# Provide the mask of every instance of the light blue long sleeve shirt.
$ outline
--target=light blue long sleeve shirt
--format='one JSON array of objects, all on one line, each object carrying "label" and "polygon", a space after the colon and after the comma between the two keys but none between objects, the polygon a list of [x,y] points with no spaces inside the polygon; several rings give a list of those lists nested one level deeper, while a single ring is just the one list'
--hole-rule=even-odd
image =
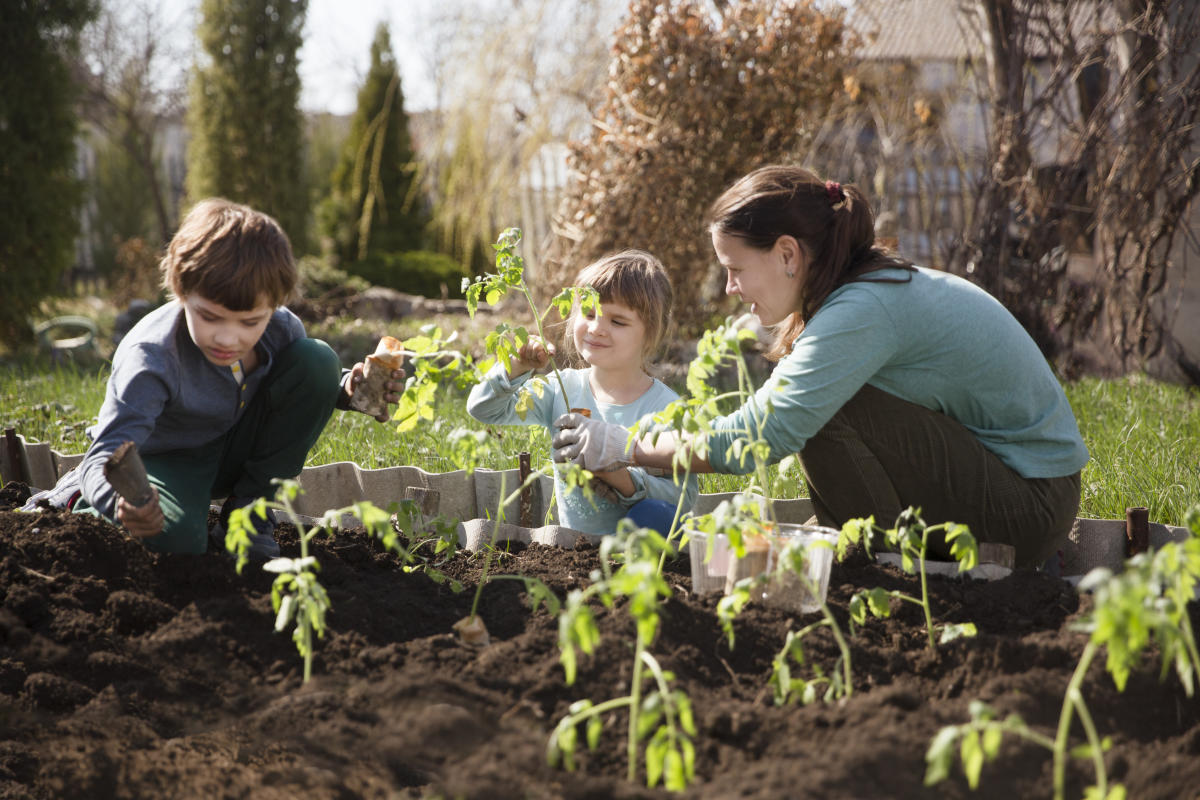
[{"label": "light blue long sleeve shirt", "polygon": [[[1089,457],[1065,394],[1031,337],[1000,302],[963,278],[919,267],[906,283],[851,282],[833,291],[755,396],[739,410],[715,423],[719,431],[708,438],[710,464],[719,472],[744,473],[753,468],[751,463],[740,464],[727,450],[749,425],[751,405],[760,415],[769,399],[774,411],[767,418],[764,432],[774,462],[801,449],[865,383],[902,399],[945,414],[962,424],[1005,464],[1025,478],[1049,478],[1071,475],[1082,469]],[[872,273],[871,278],[907,278],[906,270],[894,269]]]},{"label": "light blue long sleeve shirt", "polygon": [[[555,488],[560,524],[587,533],[610,534],[615,532],[618,523],[635,503],[647,498],[661,499],[675,505],[683,493],[683,511],[690,510],[698,494],[698,480],[691,475],[684,485],[677,484],[669,473],[665,475],[653,474],[643,467],[628,467],[635,489],[634,493],[616,503],[597,495],[590,502],[580,490],[570,490],[555,474]],[[532,371],[509,378],[502,364],[496,364],[472,390],[467,401],[467,410],[475,419],[488,424],[513,425],[542,425],[553,433],[553,421],[568,410],[559,385],[551,376],[542,377],[546,389],[540,396],[533,392],[533,405],[523,421],[517,414],[518,391],[532,378]],[[657,379],[645,393],[632,403],[621,405],[599,402],[592,392],[589,377],[590,369],[566,369],[560,371],[573,407],[589,409],[593,418],[630,428],[644,416],[655,414],[679,397],[676,393]]]}]

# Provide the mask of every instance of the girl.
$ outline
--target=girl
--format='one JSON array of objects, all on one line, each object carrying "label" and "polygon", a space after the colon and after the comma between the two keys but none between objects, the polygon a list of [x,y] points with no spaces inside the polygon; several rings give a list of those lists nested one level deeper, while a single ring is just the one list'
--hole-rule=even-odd
[{"label": "girl", "polygon": [[[629,250],[603,258],[585,268],[577,277],[576,285],[594,287],[601,300],[601,312],[583,311],[577,305],[567,321],[566,348],[588,368],[560,370],[572,407],[588,408],[593,418],[628,428],[644,416],[658,412],[679,396],[646,370],[664,339],[669,326],[673,292],[667,274],[658,259],[643,251]],[[683,511],[689,509],[697,496],[697,479],[692,475],[682,487],[674,481],[670,470],[622,466],[595,473],[601,488],[590,501],[580,490],[569,490],[557,475],[555,482],[560,524],[587,533],[612,534],[622,518],[629,517],[637,524],[667,534],[681,492],[685,493]],[[568,410],[557,380],[548,380],[540,396],[534,391],[533,409],[522,420],[516,413],[519,390],[535,371],[544,367],[555,352],[554,346],[532,336],[509,364],[497,364],[471,392],[467,410],[477,420],[490,424],[540,424],[550,429],[554,420]]]},{"label": "girl", "polygon": [[[745,407],[716,422],[707,440],[709,459],[693,458],[692,472],[738,472],[747,469],[724,456],[748,412],[761,415],[768,398],[773,406],[765,431],[774,460],[799,452],[819,523],[839,527],[849,518],[871,516],[888,527],[907,506],[920,506],[928,524],[950,521],[967,524],[978,540],[1013,545],[1018,566],[1042,566],[1067,538],[1080,502],[1080,472],[1089,457],[1065,394],[1030,336],[995,298],[959,277],[913,265],[875,247],[873,217],[866,197],[857,187],[825,181],[799,166],[763,166],[733,184],[713,203],[708,220],[714,251],[727,276],[726,292],[748,303],[762,324],[777,328],[772,378]],[[569,413],[557,422],[554,458],[597,470],[620,463],[654,466],[670,463],[680,442],[672,433],[627,444],[627,430]],[[944,557],[944,541],[930,543]]]}]

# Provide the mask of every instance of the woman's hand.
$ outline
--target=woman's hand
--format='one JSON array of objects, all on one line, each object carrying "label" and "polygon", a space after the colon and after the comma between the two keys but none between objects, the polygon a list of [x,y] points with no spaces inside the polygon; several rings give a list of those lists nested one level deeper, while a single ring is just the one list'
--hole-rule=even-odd
[{"label": "woman's hand", "polygon": [[125,527],[134,538],[147,538],[157,535],[162,532],[165,520],[159,501],[158,489],[152,486],[152,499],[140,507],[136,507],[131,504],[122,496],[118,496],[116,508],[116,520]]},{"label": "woman's hand", "polygon": [[510,359],[507,369],[508,377],[512,377],[543,368],[556,353],[555,346],[537,336],[531,336],[520,348],[515,357]]},{"label": "woman's hand", "polygon": [[[391,371],[390,379],[385,385],[387,392],[384,396],[385,403],[389,406],[398,402],[404,390],[404,384],[406,373],[404,369],[397,368]],[[353,395],[355,390],[364,379],[364,372],[365,366],[364,362],[357,362],[351,369],[351,377],[344,385],[344,391],[347,403]],[[388,422],[391,418],[391,414],[386,411],[374,417],[378,422]]]},{"label": "woman's hand", "polygon": [[552,450],[554,462],[571,462],[593,472],[604,472],[625,465],[632,464],[635,440],[630,438],[630,431],[624,427],[574,413],[568,413],[555,420],[554,426],[557,431],[552,440]]}]

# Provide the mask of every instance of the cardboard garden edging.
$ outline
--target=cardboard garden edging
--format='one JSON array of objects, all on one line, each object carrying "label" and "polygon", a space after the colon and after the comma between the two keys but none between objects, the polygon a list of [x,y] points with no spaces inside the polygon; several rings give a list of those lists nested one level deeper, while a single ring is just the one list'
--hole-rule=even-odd
[{"label": "cardboard garden edging", "polygon": [[[491,540],[491,519],[495,516],[502,488],[509,495],[520,485],[520,470],[485,470],[430,473],[411,465],[367,470],[350,461],[305,468],[298,479],[304,491],[297,501],[297,512],[309,518],[320,518],[327,509],[343,507],[363,499],[382,507],[411,495],[412,490],[437,493],[436,512],[459,521],[459,540],[466,549],[475,550]],[[1126,520],[1077,518],[1063,553],[1065,576],[1080,576],[1101,565],[1119,572],[1126,553]],[[528,491],[530,526],[503,523],[496,540],[509,540],[573,548],[581,536],[594,542],[601,538],[558,525],[552,502],[553,480],[543,475]],[[16,469],[27,470],[31,487],[51,488],[61,475],[82,461],[83,454],[65,455],[51,449],[47,443],[30,443],[17,434],[19,453],[12,453],[7,437],[0,437],[0,476],[5,481],[23,479]],[[775,502],[779,522],[804,523],[813,515],[811,500],[803,498]],[[1150,523],[1150,545],[1156,548],[1169,541],[1183,541],[1189,534],[1186,528]],[[693,512],[704,514],[735,493],[700,494]],[[504,520],[520,520],[520,500],[513,500],[505,509]],[[978,577],[1000,577],[1000,573],[993,569]],[[936,572],[940,565],[931,562],[929,572]]]}]

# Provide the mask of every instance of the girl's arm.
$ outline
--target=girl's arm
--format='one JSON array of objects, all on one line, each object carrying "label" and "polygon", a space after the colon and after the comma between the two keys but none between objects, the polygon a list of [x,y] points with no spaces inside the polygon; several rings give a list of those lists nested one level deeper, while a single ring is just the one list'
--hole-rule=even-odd
[{"label": "girl's arm", "polygon": [[[698,494],[698,482],[695,475],[689,475],[687,481],[681,485],[669,474],[665,476],[651,475],[645,469],[638,467],[620,467],[613,470],[594,473],[597,479],[601,480],[613,487],[627,504],[631,505],[643,499],[660,499],[675,505],[679,500],[680,494],[684,494],[684,509],[689,509],[694,503]],[[683,473],[682,468],[679,474],[682,479]]]},{"label": "girl's arm", "polygon": [[524,419],[516,412],[522,386],[531,381],[530,372],[510,378],[504,365],[496,364],[479,383],[473,387],[467,401],[467,411],[475,419],[486,424],[507,425],[549,425],[549,420],[553,419],[554,402],[558,394],[553,383],[540,378],[532,378],[542,383],[540,397],[535,387],[525,387],[533,393],[533,406],[525,415]]}]

